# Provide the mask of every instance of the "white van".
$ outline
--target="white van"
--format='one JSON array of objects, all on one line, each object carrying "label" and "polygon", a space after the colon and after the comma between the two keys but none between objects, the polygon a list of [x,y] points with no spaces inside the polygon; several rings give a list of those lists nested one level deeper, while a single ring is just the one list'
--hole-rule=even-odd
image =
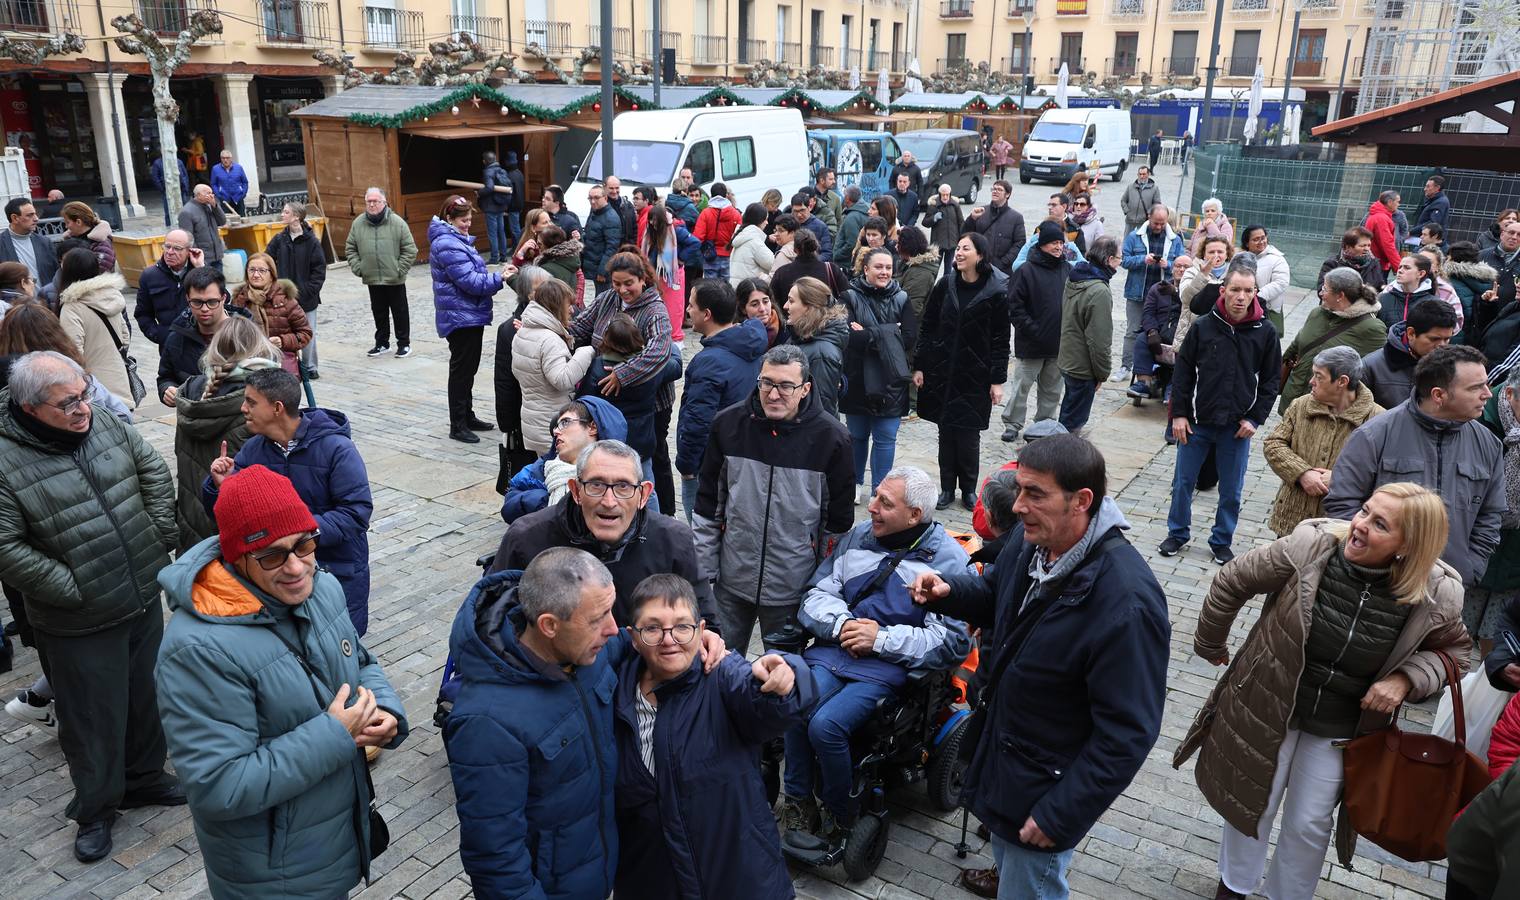
[{"label": "white van", "polygon": [[1049,109],[1042,114],[1023,147],[1019,167],[1020,182],[1026,184],[1035,179],[1065,183],[1081,168],[1086,168],[1095,178],[1109,173],[1116,182],[1122,178],[1128,163],[1131,140],[1131,115],[1127,109],[1087,108]]},{"label": "white van", "polygon": [[[774,186],[782,192],[784,208],[794,193],[811,183],[806,130],[798,108],[740,106],[710,108],[623,112],[614,118],[614,172],[623,184],[623,197],[630,197],[634,186],[652,185],[663,200],[682,168],[691,167],[695,180],[708,192],[715,182],[723,182],[739,211]],[[584,221],[590,213],[588,189],[602,181],[601,137],[597,138],[566,191],[566,205]]]}]

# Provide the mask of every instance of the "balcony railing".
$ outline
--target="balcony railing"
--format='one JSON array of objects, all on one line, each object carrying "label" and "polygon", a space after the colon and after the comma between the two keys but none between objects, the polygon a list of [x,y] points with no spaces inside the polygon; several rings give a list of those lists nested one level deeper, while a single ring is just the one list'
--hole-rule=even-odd
[{"label": "balcony railing", "polygon": [[809,48],[808,63],[809,67],[816,66],[826,68],[833,68],[835,48],[831,46],[819,45],[815,44]]},{"label": "balcony railing", "polygon": [[1232,56],[1223,58],[1221,64],[1221,76],[1226,77],[1244,77],[1249,78],[1254,76],[1255,70],[1260,63],[1260,57],[1250,57]]},{"label": "balcony railing", "polygon": [[1256,17],[1267,15],[1273,12],[1272,5],[1272,0],[1230,0],[1229,12],[1233,15],[1239,16]]},{"label": "balcony railing", "polygon": [[1050,74],[1058,74],[1063,63],[1067,65],[1069,77],[1074,78],[1082,74],[1085,70],[1085,58],[1069,58],[1059,56],[1051,58]]},{"label": "balcony railing", "polygon": [[767,40],[746,39],[738,42],[739,57],[738,61],[742,64],[752,63],[759,60],[768,58],[767,53]]},{"label": "balcony railing", "polygon": [[1198,62],[1198,58],[1194,56],[1188,57],[1169,57],[1163,59],[1163,71],[1174,76],[1191,76],[1196,75]]},{"label": "balcony railing", "polygon": [[75,0],[0,0],[0,32],[47,33],[65,31],[80,33],[82,24]]},{"label": "balcony railing", "polygon": [[941,74],[953,72],[963,72],[969,70],[971,66],[970,60],[962,56],[960,57],[937,58],[935,72]]},{"label": "balcony railing", "polygon": [[1294,58],[1293,63],[1293,78],[1316,79],[1323,77],[1325,59],[1321,58]]},{"label": "balcony railing", "polygon": [[561,56],[570,54],[570,26],[568,22],[544,20],[524,20],[524,40],[529,43],[537,43],[547,55]]},{"label": "balcony railing", "polygon": [[889,68],[891,61],[891,55],[889,51],[876,50],[868,53],[868,70],[873,73],[885,68]]},{"label": "balcony railing", "polygon": [[863,49],[859,48],[852,48],[846,47],[841,50],[839,68],[847,72],[859,68],[864,69]]},{"label": "balcony railing", "polygon": [[973,0],[942,0],[940,7],[940,18],[971,18],[973,14]]},{"label": "balcony railing", "polygon": [[693,51],[693,62],[704,65],[720,65],[728,61],[727,36],[697,35],[692,35]]},{"label": "balcony railing", "polygon": [[[612,28],[612,51],[615,56],[631,56],[633,43],[632,38],[632,29],[628,27],[616,27]],[[602,30],[600,25],[587,25],[588,45],[595,48],[601,48]]]},{"label": "balcony railing", "polygon": [[1146,0],[1111,0],[1110,17],[1118,19],[1132,19],[1143,18],[1146,13]]},{"label": "balcony railing", "polygon": [[1305,18],[1334,18],[1339,17],[1342,7],[1342,0],[1300,0],[1302,13]]},{"label": "balcony railing", "polygon": [[1130,54],[1107,58],[1105,69],[1107,77],[1128,78],[1135,76],[1137,69],[1137,55]]},{"label": "balcony railing", "polygon": [[264,44],[298,46],[308,46],[332,43],[332,36],[328,22],[328,3],[312,0],[258,0],[258,10],[260,18],[260,39]]},{"label": "balcony railing", "polygon": [[890,69],[894,72],[901,72],[906,71],[911,59],[911,54],[904,50],[897,50],[892,52],[891,57]]},{"label": "balcony railing", "polygon": [[365,46],[384,48],[411,48],[423,46],[423,13],[386,7],[364,6],[362,10],[364,19],[364,35],[363,42]]},{"label": "balcony railing", "polygon": [[1036,0],[1008,0],[1006,10],[1006,18],[1021,18],[1025,12],[1030,12],[1035,10]]},{"label": "balcony railing", "polygon": [[801,66],[802,54],[802,46],[801,42],[784,41],[779,43],[778,48],[777,61],[794,66]]},{"label": "balcony railing", "polygon": [[[188,27],[190,15],[198,8],[197,4],[188,0],[136,0],[135,7],[137,14],[152,31],[161,35],[176,35]],[[13,7],[31,6],[32,4],[15,0],[5,0],[0,7],[8,14]],[[10,30],[10,26],[5,26],[6,30]]]},{"label": "balcony railing", "polygon": [[503,21],[500,17],[488,17],[451,15],[449,18],[451,34],[464,33],[470,35],[479,43],[487,47],[502,47]]},{"label": "balcony railing", "polygon": [[1169,11],[1173,16],[1184,17],[1207,15],[1209,11],[1209,5],[1206,0],[1169,0]]},{"label": "balcony railing", "polygon": [[1016,55],[1001,57],[1000,71],[1015,75],[1025,74],[1026,70],[1025,68],[1031,62],[1027,57],[1015,54]]},{"label": "balcony railing", "polygon": [[1347,74],[1347,80],[1358,79],[1365,77],[1390,77],[1396,72],[1396,63],[1394,59],[1389,57],[1375,58],[1366,62],[1367,71],[1364,72],[1364,57],[1354,57],[1351,62]]},{"label": "balcony railing", "polygon": [[[662,49],[677,49],[678,56],[681,39],[681,32],[660,29]],[[642,34],[643,38],[642,47],[644,55],[652,58],[654,54],[655,30],[651,29],[643,29]]]}]

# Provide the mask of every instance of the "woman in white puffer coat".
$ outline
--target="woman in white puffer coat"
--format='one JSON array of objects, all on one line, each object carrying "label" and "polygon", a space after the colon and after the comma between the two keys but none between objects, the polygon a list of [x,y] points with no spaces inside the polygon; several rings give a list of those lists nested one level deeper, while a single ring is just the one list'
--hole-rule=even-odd
[{"label": "woman in white puffer coat", "polygon": [[729,280],[732,286],[736,287],[747,278],[754,278],[769,284],[770,274],[775,263],[774,255],[765,244],[766,236],[763,229],[768,213],[763,204],[754,202],[745,209],[740,230],[732,237]]},{"label": "woman in white puffer coat", "polygon": [[1261,225],[1250,225],[1244,229],[1241,249],[1255,255],[1257,260],[1258,299],[1265,309],[1266,315],[1282,338],[1284,331],[1283,307],[1285,294],[1289,286],[1289,266],[1284,254],[1270,244],[1267,230]]},{"label": "woman in white puffer coat", "polygon": [[574,300],[571,289],[556,278],[535,286],[521,317],[521,325],[513,339],[511,369],[522,391],[521,418],[524,447],[540,455],[548,451],[552,443],[553,417],[573,396],[575,388],[589,368],[595,352],[591,345],[573,350],[568,330]]}]

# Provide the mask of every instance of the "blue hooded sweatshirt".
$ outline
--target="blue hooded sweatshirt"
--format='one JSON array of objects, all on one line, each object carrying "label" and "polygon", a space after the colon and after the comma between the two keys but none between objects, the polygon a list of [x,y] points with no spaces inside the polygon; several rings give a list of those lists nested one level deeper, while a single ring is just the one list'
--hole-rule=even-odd
[{"label": "blue hooded sweatshirt", "polygon": [[[547,507],[548,493],[544,473],[544,463],[557,455],[557,446],[551,446],[549,451],[537,460],[521,469],[511,478],[501,511],[502,518],[509,525],[519,517]],[[627,424],[623,415],[612,403],[597,396],[584,396],[575,398],[587,408],[597,429],[597,439],[627,440]]]},{"label": "blue hooded sweatshirt", "polygon": [[719,411],[746,400],[755,389],[763,355],[768,347],[768,337],[763,322],[750,318],[739,325],[701,339],[702,348],[687,367],[677,427],[677,449],[675,464],[681,475],[697,475],[710,435],[712,421]]}]

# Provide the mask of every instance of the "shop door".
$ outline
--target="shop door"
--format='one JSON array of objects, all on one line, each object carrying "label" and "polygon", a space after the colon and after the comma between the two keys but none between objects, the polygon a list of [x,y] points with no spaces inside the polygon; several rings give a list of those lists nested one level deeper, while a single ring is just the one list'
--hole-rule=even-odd
[{"label": "shop door", "polygon": [[[68,194],[99,193],[99,183],[94,139],[87,102],[80,85],[71,83],[38,84],[39,102],[46,151],[42,156],[45,189],[58,188]],[[80,92],[69,91],[70,87],[79,88]]]}]

